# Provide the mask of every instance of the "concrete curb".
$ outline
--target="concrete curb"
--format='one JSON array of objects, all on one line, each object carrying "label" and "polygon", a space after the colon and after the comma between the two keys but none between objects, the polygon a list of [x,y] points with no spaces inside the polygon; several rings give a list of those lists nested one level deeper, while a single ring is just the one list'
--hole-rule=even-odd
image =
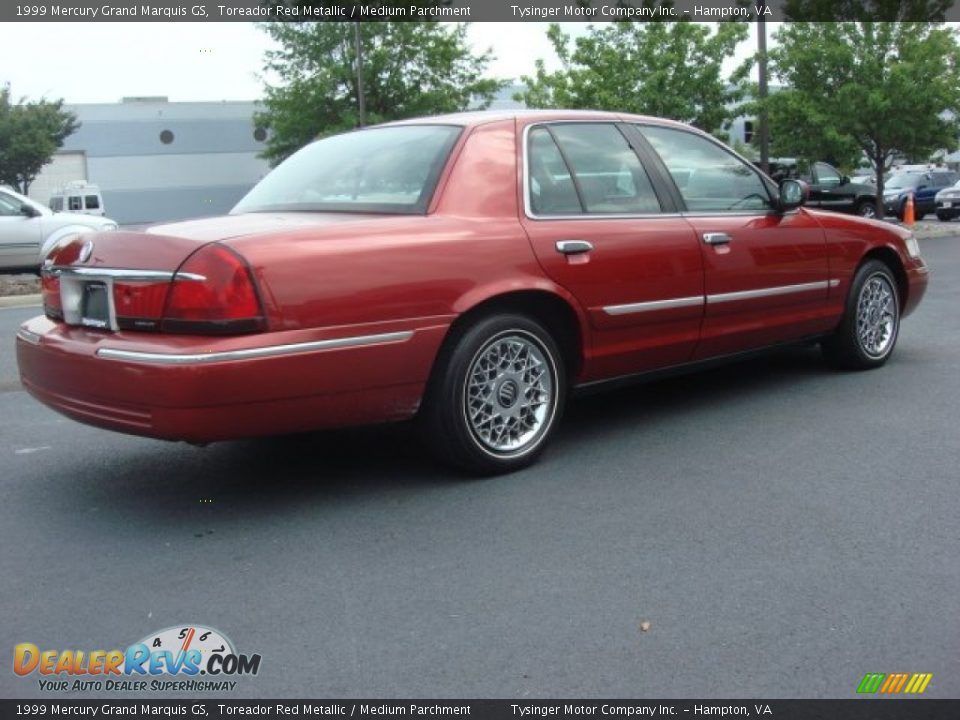
[{"label": "concrete curb", "polygon": [[41,305],[41,294],[32,294],[30,295],[0,296],[0,308],[19,307],[26,306]]}]

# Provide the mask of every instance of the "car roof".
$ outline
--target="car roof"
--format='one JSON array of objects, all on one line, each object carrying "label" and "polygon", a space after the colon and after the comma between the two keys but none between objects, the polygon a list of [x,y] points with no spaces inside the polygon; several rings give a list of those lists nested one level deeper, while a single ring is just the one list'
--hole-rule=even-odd
[{"label": "car roof", "polygon": [[509,110],[481,110],[406,119],[385,123],[380,126],[392,126],[438,124],[451,124],[471,127],[506,120],[591,120],[640,122],[689,129],[689,125],[671,120],[657,117],[607,111],[558,109],[513,109]]}]

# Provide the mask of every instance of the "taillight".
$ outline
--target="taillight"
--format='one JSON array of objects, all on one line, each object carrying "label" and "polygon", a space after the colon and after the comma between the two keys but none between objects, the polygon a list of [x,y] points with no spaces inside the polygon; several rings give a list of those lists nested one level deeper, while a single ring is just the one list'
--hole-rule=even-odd
[{"label": "taillight", "polygon": [[170,281],[130,281],[117,279],[113,285],[113,295],[117,324],[120,329],[147,330],[155,330],[159,328],[170,285]]},{"label": "taillight", "polygon": [[166,302],[162,325],[162,331],[207,334],[228,334],[254,332],[263,329],[264,321],[262,307],[250,269],[242,258],[226,246],[213,243],[200,248],[183,263],[174,276]]},{"label": "taillight", "polygon": [[52,271],[44,268],[41,273],[41,296],[45,314],[52,319],[59,320],[63,320],[63,312],[60,291],[60,277]]}]

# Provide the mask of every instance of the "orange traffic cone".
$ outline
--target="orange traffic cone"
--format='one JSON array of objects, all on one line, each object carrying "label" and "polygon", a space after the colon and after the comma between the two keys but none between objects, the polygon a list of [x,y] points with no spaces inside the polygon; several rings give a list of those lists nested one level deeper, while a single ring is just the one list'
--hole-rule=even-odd
[{"label": "orange traffic cone", "polygon": [[903,224],[909,226],[915,225],[915,210],[913,193],[909,193],[905,204],[903,218]]}]

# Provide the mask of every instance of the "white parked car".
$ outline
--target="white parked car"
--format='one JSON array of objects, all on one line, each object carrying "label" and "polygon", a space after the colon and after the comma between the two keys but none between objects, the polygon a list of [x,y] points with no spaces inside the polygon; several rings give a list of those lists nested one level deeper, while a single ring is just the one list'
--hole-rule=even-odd
[{"label": "white parked car", "polygon": [[6,187],[0,187],[0,270],[37,270],[49,250],[63,237],[82,232],[115,230],[118,224],[111,219],[92,215],[68,213],[54,213],[48,208]]}]

